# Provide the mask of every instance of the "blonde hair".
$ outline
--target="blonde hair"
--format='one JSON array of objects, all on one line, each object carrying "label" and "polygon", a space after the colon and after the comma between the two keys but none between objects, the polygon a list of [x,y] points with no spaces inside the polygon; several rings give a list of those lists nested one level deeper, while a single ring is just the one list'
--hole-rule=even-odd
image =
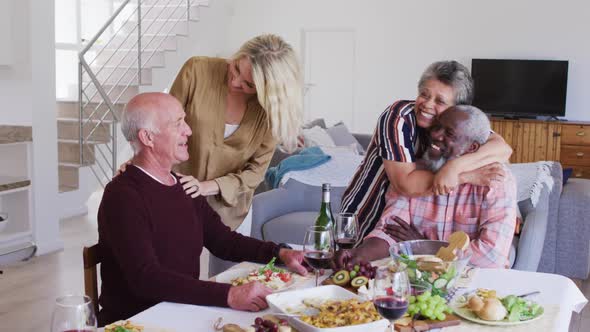
[{"label": "blonde hair", "polygon": [[256,87],[258,101],[268,114],[273,135],[282,145],[282,149],[291,152],[297,147],[297,138],[302,122],[302,82],[299,62],[296,55],[291,46],[278,36],[270,34],[255,37],[243,44],[241,48],[232,56],[232,60],[238,60],[244,57],[251,61],[253,81]]}]

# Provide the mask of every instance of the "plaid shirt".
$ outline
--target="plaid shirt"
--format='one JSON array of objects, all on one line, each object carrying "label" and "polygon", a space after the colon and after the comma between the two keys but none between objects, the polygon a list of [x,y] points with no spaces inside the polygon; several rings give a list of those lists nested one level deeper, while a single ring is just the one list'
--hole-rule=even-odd
[{"label": "plaid shirt", "polygon": [[479,267],[502,268],[509,267],[508,257],[516,225],[516,184],[510,171],[506,168],[506,176],[504,182],[495,182],[490,187],[467,184],[460,185],[449,195],[434,195],[411,198],[399,195],[390,187],[387,192],[385,208],[375,228],[366,238],[376,237],[387,241],[391,246],[395,241],[384,232],[384,225],[393,223],[393,217],[397,216],[406,222],[413,223],[427,238],[435,240],[442,239],[446,241],[452,232],[463,231],[470,236],[473,255],[469,263]]}]

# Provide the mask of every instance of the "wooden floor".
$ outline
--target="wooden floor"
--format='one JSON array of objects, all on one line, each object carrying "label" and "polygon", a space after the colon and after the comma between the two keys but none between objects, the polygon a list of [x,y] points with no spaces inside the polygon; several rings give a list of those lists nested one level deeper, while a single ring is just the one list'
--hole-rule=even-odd
[{"label": "wooden floor", "polygon": [[[50,327],[51,314],[55,298],[60,295],[67,294],[83,293],[82,252],[82,247],[93,244],[97,241],[96,211],[97,201],[91,203],[88,216],[73,218],[61,221],[61,232],[64,243],[64,251],[35,258],[30,261],[3,269],[3,274],[0,274],[0,332],[19,332],[48,331]],[[582,313],[573,315],[569,332],[590,332],[590,305],[587,305]],[[590,280],[582,281],[574,280],[588,299],[590,297]],[[201,278],[207,275],[208,255],[202,255],[201,260]]]}]

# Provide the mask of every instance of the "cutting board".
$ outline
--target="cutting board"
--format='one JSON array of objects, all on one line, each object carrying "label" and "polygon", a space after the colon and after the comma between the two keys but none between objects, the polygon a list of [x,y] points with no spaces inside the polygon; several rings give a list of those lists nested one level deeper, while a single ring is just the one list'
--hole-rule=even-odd
[{"label": "cutting board", "polygon": [[461,319],[453,314],[447,314],[446,319],[442,321],[436,320],[418,320],[414,321],[414,326],[403,326],[395,323],[395,330],[401,332],[413,332],[428,331],[428,330],[441,328],[458,325],[461,323]]},{"label": "cutting board", "polygon": [[[328,278],[321,282],[321,285],[335,285],[332,278],[333,276],[333,274],[328,277]],[[351,287],[352,286],[348,286],[346,287],[342,287],[344,288],[349,291],[355,294],[357,294],[357,288]],[[339,286],[341,287],[343,286]]]},{"label": "cutting board", "polygon": [[[415,323],[414,328],[407,326],[395,325],[395,330],[401,332],[412,332],[427,331],[433,329],[441,328],[451,326],[459,325],[461,321],[460,318],[452,314],[447,314],[446,319],[442,321],[436,320],[416,320]],[[331,276],[320,283],[323,285],[335,285],[332,279]],[[346,289],[356,294],[358,289],[351,287],[343,287]]]}]

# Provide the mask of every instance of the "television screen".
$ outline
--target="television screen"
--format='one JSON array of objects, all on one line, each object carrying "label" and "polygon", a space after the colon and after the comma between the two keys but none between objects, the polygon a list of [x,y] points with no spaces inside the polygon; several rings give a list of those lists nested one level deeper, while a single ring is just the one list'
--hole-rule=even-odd
[{"label": "television screen", "polygon": [[510,60],[488,59],[472,59],[472,73],[475,91],[473,104],[485,112],[490,114],[534,116],[538,115],[553,116],[565,116],[568,68],[568,61],[536,60]]}]

